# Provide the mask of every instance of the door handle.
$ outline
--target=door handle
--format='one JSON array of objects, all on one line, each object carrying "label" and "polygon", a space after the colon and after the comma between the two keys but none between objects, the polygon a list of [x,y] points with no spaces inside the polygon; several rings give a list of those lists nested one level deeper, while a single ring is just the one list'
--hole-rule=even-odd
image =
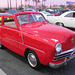
[{"label": "door handle", "polygon": [[21,36],[21,34],[17,33],[17,35]]},{"label": "door handle", "polygon": [[19,36],[22,36],[20,33]]}]

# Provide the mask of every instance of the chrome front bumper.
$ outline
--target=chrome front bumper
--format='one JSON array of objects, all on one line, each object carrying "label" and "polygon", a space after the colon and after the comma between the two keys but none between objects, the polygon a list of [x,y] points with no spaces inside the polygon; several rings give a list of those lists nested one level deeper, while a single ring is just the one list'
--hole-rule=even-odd
[{"label": "chrome front bumper", "polygon": [[49,63],[49,66],[53,68],[57,68],[63,66],[63,65],[67,65],[67,61],[68,63],[71,59],[75,58],[75,53],[73,56],[68,59],[66,57],[64,61],[58,64],[55,64]]},{"label": "chrome front bumper", "polygon": [[[67,65],[67,62],[68,62],[74,58],[75,58],[75,54],[73,54],[75,52],[75,47],[67,51],[64,52],[69,52],[69,51],[72,51],[72,53],[71,54],[73,54],[73,55],[70,56],[69,59],[67,57],[64,58],[65,60],[62,62],[58,64],[54,64],[54,63],[49,63],[49,66],[53,68],[57,68],[63,66],[63,65]],[[63,53],[65,53],[63,52]],[[62,53],[61,53],[62,54]],[[55,62],[56,62],[56,61]]]}]

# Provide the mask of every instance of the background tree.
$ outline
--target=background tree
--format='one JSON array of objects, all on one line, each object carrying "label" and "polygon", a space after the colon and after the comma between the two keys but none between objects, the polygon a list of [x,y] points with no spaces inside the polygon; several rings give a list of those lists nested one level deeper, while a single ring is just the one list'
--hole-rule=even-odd
[{"label": "background tree", "polygon": [[37,4],[41,1],[39,0],[35,0],[36,6],[37,9]]},{"label": "background tree", "polygon": [[32,5],[28,5],[28,8],[30,8],[34,9],[34,6]]},{"label": "background tree", "polygon": [[4,8],[4,11],[8,11],[9,9],[8,8]]},{"label": "background tree", "polygon": [[16,11],[17,9],[17,0],[16,1]]},{"label": "background tree", "polygon": [[61,10],[62,9],[65,9],[66,8],[65,5],[60,5]]},{"label": "background tree", "polygon": [[7,0],[8,10],[9,8],[9,0]]},{"label": "background tree", "polygon": [[45,0],[42,0],[42,7],[43,5],[43,1]]},{"label": "background tree", "polygon": [[25,9],[28,5],[28,0],[25,0]]},{"label": "background tree", "polygon": [[19,11],[23,10],[23,5],[22,5],[18,7],[18,10],[21,10]]},{"label": "background tree", "polygon": [[44,5],[43,4],[42,9],[46,9],[46,6]]},{"label": "background tree", "polygon": [[30,0],[27,1],[29,1],[28,4],[29,2],[28,6],[30,6]]},{"label": "background tree", "polygon": [[53,5],[53,8],[56,9],[57,9],[57,6],[59,5]]},{"label": "background tree", "polygon": [[44,1],[44,7],[45,5],[46,0],[42,0]]},{"label": "background tree", "polygon": [[33,5],[34,7],[35,0],[31,0],[33,1]]},{"label": "background tree", "polygon": [[22,0],[21,1],[21,7],[22,5]]},{"label": "background tree", "polygon": [[47,9],[52,9],[52,8],[51,4],[50,7]]},{"label": "background tree", "polygon": [[10,10],[11,8],[11,0],[10,1]]},{"label": "background tree", "polygon": [[73,5],[67,5],[68,10],[69,9],[73,9]]}]

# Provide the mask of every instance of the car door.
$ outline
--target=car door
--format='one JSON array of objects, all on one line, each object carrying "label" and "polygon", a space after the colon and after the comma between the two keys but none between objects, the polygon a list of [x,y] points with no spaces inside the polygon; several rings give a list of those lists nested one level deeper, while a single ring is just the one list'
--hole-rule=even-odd
[{"label": "car door", "polygon": [[17,43],[18,47],[18,54],[22,55],[23,57],[24,53],[26,47],[24,42],[24,38],[26,35],[26,33],[22,31],[22,30],[21,26],[29,23],[29,21],[28,14],[23,14],[15,16],[18,18],[16,18],[16,22],[17,22],[19,26],[18,39],[18,45]]},{"label": "car door", "polygon": [[73,28],[75,28],[75,12],[73,12],[73,17],[71,18],[72,22],[72,24],[70,26]]},{"label": "car door", "polygon": [[8,48],[9,49],[17,53],[18,53],[18,44],[17,46],[18,40],[18,31],[19,31],[17,27],[13,18],[14,17],[4,17],[4,24],[2,26],[2,44]]},{"label": "car door", "polygon": [[75,28],[75,17],[73,17],[75,13],[71,12],[70,13],[64,16],[63,20],[64,26],[69,27]]},{"label": "car door", "polygon": [[1,20],[2,17],[0,15],[0,43],[1,41],[1,34],[2,22],[2,18]]}]

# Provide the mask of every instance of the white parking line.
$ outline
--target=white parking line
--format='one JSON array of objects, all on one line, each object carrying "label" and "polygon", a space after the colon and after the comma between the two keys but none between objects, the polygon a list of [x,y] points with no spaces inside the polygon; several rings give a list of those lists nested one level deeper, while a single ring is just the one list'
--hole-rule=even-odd
[{"label": "white parking line", "polygon": [[0,70],[0,75],[7,75],[1,68]]}]

